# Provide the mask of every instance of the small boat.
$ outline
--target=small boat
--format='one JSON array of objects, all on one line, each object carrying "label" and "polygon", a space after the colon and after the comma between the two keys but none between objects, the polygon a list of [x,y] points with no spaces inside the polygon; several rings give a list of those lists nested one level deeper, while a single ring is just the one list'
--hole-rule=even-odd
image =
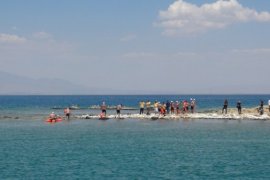
[{"label": "small boat", "polygon": [[64,108],[59,106],[55,106],[50,109],[57,109],[55,110],[64,109]]},{"label": "small boat", "polygon": [[77,105],[73,105],[69,107],[71,110],[77,110],[81,108]]},{"label": "small boat", "polygon": [[62,120],[62,118],[60,117],[58,117],[54,119],[50,118],[47,119],[46,122],[53,123],[57,122],[61,122]]}]

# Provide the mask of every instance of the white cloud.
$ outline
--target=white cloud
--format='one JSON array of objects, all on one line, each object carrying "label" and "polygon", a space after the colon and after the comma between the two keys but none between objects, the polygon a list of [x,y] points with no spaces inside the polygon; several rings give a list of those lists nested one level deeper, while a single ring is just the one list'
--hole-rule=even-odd
[{"label": "white cloud", "polygon": [[164,33],[171,36],[183,34],[194,34],[204,32],[213,29],[219,29],[224,28],[232,24],[238,23],[242,23],[251,21],[262,22],[270,22],[270,12],[257,12],[257,11],[243,6],[236,0],[219,0],[213,3],[209,4],[204,4],[200,6],[186,2],[183,0],[178,0],[170,5],[166,11],[159,11],[159,17],[160,19],[157,25],[164,28]]},{"label": "white cloud", "polygon": [[22,43],[26,42],[26,38],[17,36],[17,35],[10,34],[6,34],[0,33],[0,43],[10,43],[15,44]]},{"label": "white cloud", "polygon": [[69,42],[61,41],[54,40],[52,35],[44,32],[40,32],[38,33],[33,33],[32,37],[24,38],[26,37],[19,37],[18,35],[2,34],[0,32],[0,62],[3,61],[21,61],[22,59],[25,61],[29,61],[33,60],[34,62],[38,59],[49,59],[53,60],[58,59],[64,59],[74,52],[75,46]]}]

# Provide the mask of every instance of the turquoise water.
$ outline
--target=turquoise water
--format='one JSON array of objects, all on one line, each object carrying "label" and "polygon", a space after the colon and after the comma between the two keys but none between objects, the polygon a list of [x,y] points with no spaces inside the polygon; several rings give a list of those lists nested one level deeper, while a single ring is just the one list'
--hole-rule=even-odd
[{"label": "turquoise water", "polygon": [[0,170],[1,168],[0,179],[110,179],[235,179],[270,179],[270,121],[234,121],[216,120],[170,121],[160,120],[156,121],[136,120],[110,120],[106,121],[94,120],[75,120],[53,124],[48,124],[40,120],[0,120]]},{"label": "turquoise water", "polygon": [[[186,120],[172,121],[160,120],[154,121],[133,119],[117,120],[111,119],[107,121],[74,119],[54,124],[48,124],[43,122],[54,106],[65,107],[76,103],[81,107],[99,104],[104,100],[109,105],[115,105],[121,103],[127,106],[137,107],[140,100],[160,101],[188,99],[192,97],[197,99],[197,111],[203,111],[211,109],[221,109],[225,98],[229,99],[229,107],[235,107],[236,101],[241,100],[243,107],[257,107],[261,98],[266,103],[270,96],[266,95],[216,95],[212,96],[204,95],[163,95],[145,96],[0,96],[0,179],[110,179],[248,179],[270,179],[270,168],[270,121],[235,120],[231,121],[225,120]],[[99,113],[99,111],[92,111],[88,109],[72,111],[73,115],[85,113]],[[63,110],[55,110],[59,115],[63,114]],[[108,111],[108,113],[115,113],[115,111]]]},{"label": "turquoise water", "polygon": [[[36,95],[34,96],[0,96],[0,119],[4,116],[12,117],[11,119],[17,118],[24,119],[29,119],[38,120],[45,117],[50,113],[54,111],[58,114],[63,115],[63,109],[60,110],[52,110],[53,107],[65,107],[73,105],[79,105],[83,110],[71,112],[73,115],[86,114],[99,114],[101,111],[95,111],[88,109],[92,105],[98,105],[105,101],[107,105],[115,105],[122,104],[131,107],[138,108],[139,101],[143,100],[145,101],[150,100],[152,103],[156,100],[161,102],[172,101],[170,100],[176,101],[189,100],[192,96],[192,98],[196,98],[196,112],[202,112],[222,109],[224,101],[224,99],[228,99],[229,103],[229,108],[236,108],[236,102],[240,100],[242,103],[242,107],[245,108],[255,107],[259,105],[261,99],[267,104],[268,100],[270,99],[270,95],[106,95],[104,96],[100,95],[96,95],[58,96],[40,96]],[[115,114],[115,110],[107,112],[110,114],[112,113]],[[130,112],[131,113],[138,113],[138,110]],[[129,113],[129,111],[122,111],[122,113]]]},{"label": "turquoise water", "polygon": [[15,109],[26,110],[30,108],[33,109],[51,108],[55,106],[58,107],[64,107],[69,106],[75,104],[85,108],[89,107],[91,105],[100,105],[105,100],[107,105],[115,105],[122,104],[126,106],[137,107],[141,100],[145,101],[150,100],[152,103],[156,100],[162,102],[171,101],[175,101],[190,100],[190,98],[196,98],[197,105],[199,109],[219,108],[223,106],[224,99],[228,99],[229,103],[229,107],[235,107],[238,100],[242,101],[242,107],[251,107],[258,106],[262,99],[266,105],[269,99],[270,99],[270,95],[85,95],[63,96],[59,95],[55,96],[42,96],[38,95],[28,96],[0,96],[0,110],[7,110],[5,109],[13,110]]}]

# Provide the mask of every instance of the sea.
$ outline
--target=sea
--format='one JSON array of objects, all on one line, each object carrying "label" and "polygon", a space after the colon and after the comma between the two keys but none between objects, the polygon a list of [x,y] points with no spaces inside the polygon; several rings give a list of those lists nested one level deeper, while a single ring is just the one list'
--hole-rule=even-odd
[{"label": "sea", "polygon": [[[197,111],[202,113],[214,110],[220,110],[223,105],[224,99],[228,99],[230,108],[235,108],[237,101],[241,100],[243,108],[257,107],[262,99],[266,104],[270,98],[270,95],[133,95],[61,96],[0,96],[0,179],[270,179],[270,121],[261,120],[195,119],[191,120],[187,119],[171,120],[162,119],[154,121],[142,119],[126,119],[122,120],[114,119],[103,121],[96,119],[84,119],[74,118],[57,123],[44,123],[45,118],[53,111],[61,115],[64,107],[75,105],[81,108],[71,112],[75,114],[99,113],[99,110],[90,110],[90,106],[97,105],[105,101],[107,105],[112,105],[122,104],[129,107],[137,108],[140,100],[161,101],[180,101],[195,98],[197,103]],[[138,113],[136,109],[127,113]],[[115,113],[113,110],[108,113]]]}]

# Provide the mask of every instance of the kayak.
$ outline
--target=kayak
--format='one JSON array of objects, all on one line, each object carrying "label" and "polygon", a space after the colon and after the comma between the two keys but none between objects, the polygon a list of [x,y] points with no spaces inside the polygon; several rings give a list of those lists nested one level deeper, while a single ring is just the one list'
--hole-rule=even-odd
[{"label": "kayak", "polygon": [[61,119],[63,118],[59,117],[55,119],[48,118],[46,121],[47,122],[54,123],[55,122],[59,122],[63,120]]}]

